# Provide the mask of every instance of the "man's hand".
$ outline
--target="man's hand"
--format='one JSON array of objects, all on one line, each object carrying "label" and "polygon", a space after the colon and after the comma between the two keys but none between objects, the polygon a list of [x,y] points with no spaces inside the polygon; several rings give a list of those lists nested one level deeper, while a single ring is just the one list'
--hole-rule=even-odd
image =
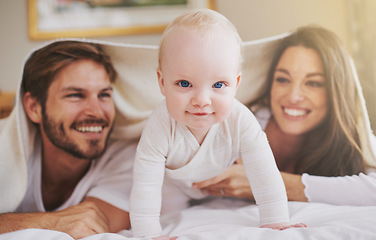
[{"label": "man's hand", "polygon": [[60,211],[55,212],[23,213],[9,213],[0,215],[0,233],[10,232],[23,229],[32,228],[49,229],[67,233],[75,239],[78,239],[95,234],[107,232],[109,231],[108,220],[104,213],[97,207],[95,203],[87,201],[78,205],[70,207]]},{"label": "man's hand", "polygon": [[51,213],[52,216],[50,220],[52,224],[50,229],[68,233],[70,235],[75,239],[82,238],[91,235],[100,233],[109,232],[109,227],[108,223],[109,221],[105,214],[97,207],[95,203],[88,201],[86,201],[78,205],[73,206],[63,210],[56,212]]}]

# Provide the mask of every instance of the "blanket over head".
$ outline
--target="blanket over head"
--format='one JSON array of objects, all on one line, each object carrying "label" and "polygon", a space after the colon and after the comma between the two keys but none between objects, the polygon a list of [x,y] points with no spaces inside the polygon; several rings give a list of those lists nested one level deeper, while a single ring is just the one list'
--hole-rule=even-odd
[{"label": "blanket over head", "polygon": [[[114,92],[113,96],[117,111],[114,131],[110,137],[120,139],[136,139],[140,137],[145,121],[152,111],[164,98],[160,92],[158,85],[156,70],[158,62],[158,46],[149,46],[122,44],[100,41],[73,39],[79,41],[100,43],[110,57],[118,74],[118,78],[114,84]],[[23,94],[20,81],[17,91],[14,109],[9,117],[0,121],[0,189],[1,193],[0,204],[0,213],[14,211],[22,200],[26,190],[27,182],[27,171],[26,164],[33,152],[34,140],[37,128],[28,118],[24,111],[22,102]],[[244,43],[244,65],[241,86],[238,90],[237,97],[241,102],[246,103],[252,101],[264,91],[266,84],[266,78],[275,48],[279,42],[287,33],[269,38]],[[362,97],[362,107],[365,118],[360,124],[362,129],[366,129],[371,137],[371,131],[364,100]],[[360,84],[358,84],[359,96],[363,96],[361,92]]]}]

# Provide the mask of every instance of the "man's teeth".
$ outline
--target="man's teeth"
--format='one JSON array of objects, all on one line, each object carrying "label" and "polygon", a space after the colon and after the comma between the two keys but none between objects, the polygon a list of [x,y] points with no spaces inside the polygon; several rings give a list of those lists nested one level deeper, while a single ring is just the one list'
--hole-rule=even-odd
[{"label": "man's teeth", "polygon": [[102,131],[102,127],[100,126],[85,126],[81,127],[78,127],[77,130],[81,132],[99,133]]},{"label": "man's teeth", "polygon": [[291,116],[296,116],[294,117],[303,116],[307,113],[306,112],[305,110],[291,109],[286,108],[285,107],[284,112],[287,114]]}]

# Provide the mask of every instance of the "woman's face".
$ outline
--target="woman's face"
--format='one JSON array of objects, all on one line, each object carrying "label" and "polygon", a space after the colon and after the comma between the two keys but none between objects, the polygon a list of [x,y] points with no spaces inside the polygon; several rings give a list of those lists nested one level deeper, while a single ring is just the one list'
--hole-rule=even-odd
[{"label": "woman's face", "polygon": [[326,85],[323,65],[319,55],[315,50],[301,46],[294,46],[286,49],[282,55],[276,67],[274,74],[271,90],[271,106],[275,121],[279,127],[284,133],[294,135],[301,135],[311,130],[320,124],[325,118],[328,112],[328,105]]}]

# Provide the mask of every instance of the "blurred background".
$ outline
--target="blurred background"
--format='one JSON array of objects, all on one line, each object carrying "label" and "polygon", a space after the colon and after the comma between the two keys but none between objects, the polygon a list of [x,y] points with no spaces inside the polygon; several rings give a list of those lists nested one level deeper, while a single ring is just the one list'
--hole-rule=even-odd
[{"label": "blurred background", "polygon": [[[255,40],[280,34],[293,30],[297,27],[309,24],[317,24],[331,30],[337,34],[353,57],[362,84],[373,129],[376,129],[376,108],[372,105],[376,103],[376,0],[230,0],[193,0],[197,5],[204,4],[214,8],[229,19],[237,28],[243,40],[248,41]],[[21,77],[24,60],[33,49],[57,37],[67,37],[63,35],[52,35],[36,33],[29,35],[30,23],[36,25],[37,14],[29,14],[33,11],[40,11],[48,14],[48,5],[57,0],[0,0],[0,93],[15,92]],[[102,34],[88,33],[87,38],[122,43],[158,45],[163,27],[146,27],[141,31],[137,28],[128,27],[128,31],[109,32],[105,27],[99,26]],[[147,24],[151,25],[151,21],[168,21],[168,16],[172,17],[176,14],[172,10],[169,14],[161,14],[155,11],[149,13],[142,10],[149,16]],[[108,1],[108,4],[113,4],[115,0],[76,0],[76,2],[88,2],[92,5]],[[129,20],[119,17],[105,18],[115,25]],[[131,20],[143,21],[144,18],[136,18],[141,14],[132,10],[134,15]],[[54,28],[53,21],[47,19],[45,29]],[[87,24],[100,24],[104,20],[96,21],[93,17]],[[72,25],[79,25],[79,21],[74,20]],[[68,23],[69,15],[63,22]],[[135,2],[139,3],[148,2],[140,0]],[[155,0],[154,2],[163,2],[163,0]],[[61,0],[63,4],[69,0]],[[125,28],[119,24],[118,28]],[[62,3],[60,8],[65,9]],[[38,8],[38,4],[44,4]],[[97,13],[99,17],[103,13]],[[128,1],[118,1],[123,3]]]}]

